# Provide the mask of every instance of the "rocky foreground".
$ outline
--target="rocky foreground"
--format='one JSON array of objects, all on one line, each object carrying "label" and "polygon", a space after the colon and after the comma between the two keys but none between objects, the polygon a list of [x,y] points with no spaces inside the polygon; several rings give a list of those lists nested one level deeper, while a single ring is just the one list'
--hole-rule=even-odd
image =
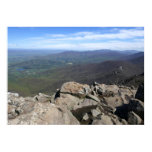
[{"label": "rocky foreground", "polygon": [[59,125],[78,125],[82,124],[101,125],[122,125],[133,124],[135,125],[144,124],[144,86],[140,86],[137,90],[132,87],[132,88],[124,86],[110,85],[101,84],[95,83],[90,86],[86,84],[81,84],[74,82],[67,82],[62,85],[57,91],[54,95],[50,96],[40,93],[34,97],[21,97],[16,93],[8,93],[8,125],[15,125],[17,124],[22,125]]}]

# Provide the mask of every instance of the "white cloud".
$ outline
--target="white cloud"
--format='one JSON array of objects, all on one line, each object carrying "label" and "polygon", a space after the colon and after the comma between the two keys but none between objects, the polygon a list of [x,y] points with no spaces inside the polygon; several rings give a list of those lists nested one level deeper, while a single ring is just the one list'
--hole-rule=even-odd
[{"label": "white cloud", "polygon": [[107,49],[122,50],[136,50],[143,51],[144,49],[144,45],[142,41],[142,43],[140,42],[129,42],[113,41],[108,41],[110,42],[98,43],[87,43],[81,44],[81,47],[85,49],[85,50],[90,49],[90,50],[101,49]]},{"label": "white cloud", "polygon": [[91,32],[78,32],[76,33],[72,34],[78,36],[91,35],[95,33]]},{"label": "white cloud", "polygon": [[18,46],[14,43],[9,43],[8,46],[8,48],[16,48]]},{"label": "white cloud", "polygon": [[62,34],[46,34],[46,36],[57,38],[60,37],[66,37],[66,35]]},{"label": "white cloud", "polygon": [[24,39],[25,40],[43,40],[45,38],[43,37],[31,37]]},{"label": "white cloud", "polygon": [[[86,50],[105,49],[127,50],[131,50],[133,49],[138,50],[142,50],[143,52],[144,46],[144,38],[143,40],[144,35],[144,31],[140,29],[136,28],[136,29],[123,30],[119,30],[115,29],[115,31],[117,31],[117,33],[110,33],[84,32],[80,32],[64,35],[66,34],[54,34],[48,35],[50,34],[45,34],[44,36],[38,37],[33,37],[26,39],[22,40],[23,43],[19,46],[24,45],[22,48],[44,48],[59,49],[78,50]],[[17,47],[17,45],[15,44],[9,44],[9,47]]]},{"label": "white cloud", "polygon": [[72,49],[76,49],[77,47],[77,45],[73,44],[51,44],[53,45],[49,44],[51,45],[43,45],[43,48],[47,48],[56,49],[69,49],[67,50]]},{"label": "white cloud", "polygon": [[144,35],[144,31],[142,30],[136,29],[133,29],[129,30],[120,30],[119,32],[115,33],[107,33],[91,32],[79,32],[71,34],[65,35],[61,34],[49,35],[50,36],[49,38],[53,40],[59,41],[63,41],[72,40],[72,41],[77,40],[95,40],[112,39],[129,39],[137,37],[143,37]]},{"label": "white cloud", "polygon": [[[76,50],[93,50],[104,49],[121,50],[135,50],[144,51],[144,43],[143,39],[142,39],[138,41],[138,39],[132,42],[114,41],[110,41],[98,43],[76,43],[78,44],[74,43],[75,44],[67,43],[52,44],[50,43],[41,43],[41,45],[38,41],[37,45],[35,42],[35,44],[31,44],[30,46],[27,46],[28,49],[28,47],[31,48],[42,48],[59,49]],[[23,47],[26,48],[26,46]]]},{"label": "white cloud", "polygon": [[115,41],[111,41],[96,43],[76,43],[78,44],[74,43],[75,44],[67,43],[52,44],[50,43],[43,43],[39,45],[33,45],[32,48],[39,48],[40,45],[42,49],[43,48],[58,49],[77,50],[93,50],[104,49],[121,50],[136,50],[143,51],[144,49],[144,42],[143,40],[137,41],[139,40],[136,40],[132,42]]},{"label": "white cloud", "polygon": [[95,34],[97,33],[86,35],[85,34],[84,39],[98,39],[96,40],[103,39],[125,39],[137,37],[141,37],[144,36],[144,31],[140,30],[120,30],[120,31],[119,33],[115,33],[109,34],[110,33],[102,34]]}]

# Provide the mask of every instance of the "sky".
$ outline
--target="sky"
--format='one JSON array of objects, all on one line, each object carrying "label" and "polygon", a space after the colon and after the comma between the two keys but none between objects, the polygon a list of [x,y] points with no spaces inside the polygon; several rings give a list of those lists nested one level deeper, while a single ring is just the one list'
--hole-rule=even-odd
[{"label": "sky", "polygon": [[8,27],[8,48],[11,49],[43,49],[64,50],[77,50],[81,51],[86,50],[95,50],[104,49],[119,50],[123,51],[124,50],[131,50],[144,51],[144,28],[142,27]]}]

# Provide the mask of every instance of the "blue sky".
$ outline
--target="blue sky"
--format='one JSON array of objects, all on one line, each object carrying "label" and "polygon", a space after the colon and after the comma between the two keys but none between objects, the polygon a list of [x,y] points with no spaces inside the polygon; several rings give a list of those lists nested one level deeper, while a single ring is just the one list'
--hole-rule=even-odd
[{"label": "blue sky", "polygon": [[67,50],[95,50],[102,49],[123,50],[133,50],[144,51],[144,28],[142,27],[8,27],[8,48],[23,49],[51,49],[56,50],[60,49]]}]

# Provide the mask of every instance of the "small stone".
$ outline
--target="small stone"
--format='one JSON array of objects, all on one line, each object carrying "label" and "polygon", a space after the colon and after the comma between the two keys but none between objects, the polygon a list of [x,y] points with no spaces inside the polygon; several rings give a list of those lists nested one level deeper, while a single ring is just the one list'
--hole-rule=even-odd
[{"label": "small stone", "polygon": [[83,117],[83,121],[84,119],[85,121],[89,119],[89,117],[87,113],[85,113]]},{"label": "small stone", "polygon": [[95,117],[97,117],[100,113],[101,115],[101,111],[98,109],[92,109],[91,112],[94,118]]}]

